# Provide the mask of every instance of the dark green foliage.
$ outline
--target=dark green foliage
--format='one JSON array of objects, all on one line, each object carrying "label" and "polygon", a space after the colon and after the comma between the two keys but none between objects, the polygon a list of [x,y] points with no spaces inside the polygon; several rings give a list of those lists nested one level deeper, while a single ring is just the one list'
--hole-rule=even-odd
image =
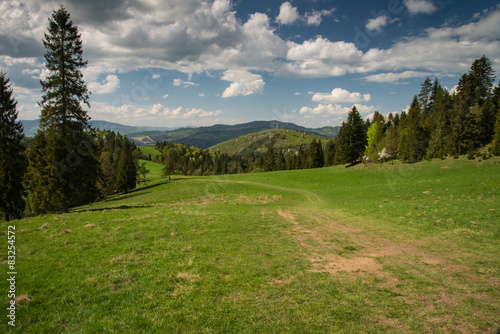
[{"label": "dark green foliage", "polygon": [[284,157],[283,150],[280,150],[278,154],[278,157],[276,163],[276,170],[287,170],[286,161]]},{"label": "dark green foliage", "polygon": [[365,150],[366,140],[365,124],[362,119],[356,107],[353,106],[349,114],[346,122],[342,126],[338,137],[340,149],[339,152],[340,161],[344,164],[356,164],[361,158]]},{"label": "dark green foliage", "polygon": [[306,168],[316,168],[323,167],[325,161],[324,154],[322,146],[321,141],[319,141],[313,140],[310,145],[309,147],[307,159],[306,164]]},{"label": "dark green foliage", "polygon": [[[128,140],[124,140],[122,149],[121,148],[118,160],[116,174],[116,187],[118,192],[122,192],[126,193],[136,187],[137,171],[136,162],[132,154],[132,146]],[[126,139],[126,137],[123,138]]]},{"label": "dark green foliage", "polygon": [[500,156],[500,107],[498,110],[494,130],[494,135],[491,150],[492,148],[492,153],[497,156]]},{"label": "dark green foliage", "polygon": [[[163,152],[165,166],[163,170],[163,174],[166,176],[170,176],[173,172],[174,173],[180,161],[180,155],[179,151],[177,147],[169,147],[171,148],[166,147]],[[220,174],[220,163],[218,167],[219,168],[215,167],[214,170],[216,170],[218,174],[219,172]]]},{"label": "dark green foliage", "polygon": [[325,166],[330,166],[334,165],[335,150],[336,150],[335,140],[334,139],[330,139],[327,143],[325,153]]},{"label": "dark green foliage", "polygon": [[116,188],[116,166],[113,158],[113,154],[106,150],[102,151],[100,156],[99,161],[101,172],[101,176],[99,180],[99,188],[104,199],[111,195],[115,192]]},{"label": "dark green foliage", "polygon": [[[49,22],[48,32],[44,36],[43,43],[47,51],[45,55],[47,69],[50,73],[46,79],[41,82],[43,94],[41,103],[40,128],[36,136],[43,136],[37,140],[37,148],[30,152],[31,157],[28,172],[30,187],[34,199],[50,189],[51,196],[50,205],[43,205],[43,200],[33,200],[32,205],[33,212],[42,212],[60,210],[67,212],[69,207],[91,202],[99,196],[97,185],[99,166],[96,156],[98,156],[97,149],[87,131],[90,130],[89,117],[86,111],[82,109],[82,104],[89,106],[89,93],[83,79],[80,69],[88,64],[82,58],[83,53],[81,39],[77,27],[73,25],[68,12],[62,7],[54,12]],[[44,173],[38,171],[34,164],[44,164]],[[60,199],[60,203],[55,203],[55,198]]]},{"label": "dark green foliage", "polygon": [[18,114],[16,106],[17,104],[13,96],[10,81],[3,72],[0,72],[0,190],[0,217],[8,221],[12,218],[20,218],[24,210],[25,204],[23,197],[24,193],[23,180],[24,172],[26,168],[26,161],[24,153],[25,149],[21,142],[24,138],[22,124],[17,119]]},{"label": "dark green foliage", "polygon": [[265,171],[271,171],[275,170],[276,166],[276,159],[274,150],[272,145],[271,144],[268,148],[264,158],[264,164],[263,166]]},{"label": "dark green foliage", "polygon": [[406,162],[414,162],[422,160],[425,155],[426,146],[424,140],[422,128],[420,124],[421,118],[421,111],[419,102],[416,95],[407,114],[403,113],[402,116],[402,121],[400,127],[400,136],[399,153],[402,160]]}]

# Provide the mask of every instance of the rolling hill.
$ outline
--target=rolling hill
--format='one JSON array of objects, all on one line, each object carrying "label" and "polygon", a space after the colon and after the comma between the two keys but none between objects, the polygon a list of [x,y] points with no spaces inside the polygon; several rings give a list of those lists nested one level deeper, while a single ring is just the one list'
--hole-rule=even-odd
[{"label": "rolling hill", "polygon": [[196,146],[205,149],[215,145],[241,136],[266,130],[275,129],[277,124],[280,129],[286,129],[298,131],[303,131],[318,136],[327,138],[336,136],[340,127],[332,127],[328,126],[315,129],[303,127],[292,123],[279,122],[274,121],[257,121],[233,125],[224,125],[218,124],[206,127],[190,128],[181,128],[173,130],[160,132],[145,131],[128,134],[129,138],[133,139],[140,145],[150,145],[157,141],[164,141]]},{"label": "rolling hill", "polygon": [[220,143],[209,148],[210,152],[216,152],[230,154],[236,154],[244,156],[249,155],[255,152],[260,153],[264,153],[271,144],[276,153],[281,149],[285,153],[293,153],[297,152],[301,144],[308,145],[315,139],[323,139],[324,144],[326,139],[319,136],[308,133],[285,129],[271,129],[245,135]]}]

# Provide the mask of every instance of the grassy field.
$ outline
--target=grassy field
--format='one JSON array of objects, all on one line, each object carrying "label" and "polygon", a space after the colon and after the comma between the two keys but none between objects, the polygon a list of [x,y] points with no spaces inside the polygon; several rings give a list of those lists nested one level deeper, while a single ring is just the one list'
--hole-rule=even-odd
[{"label": "grassy field", "polygon": [[138,147],[141,151],[142,152],[147,155],[148,154],[152,155],[151,156],[151,158],[157,157],[161,155],[161,152],[157,150],[155,146],[138,146]]},{"label": "grassy field", "polygon": [[[500,158],[483,161],[453,160],[424,162],[410,165],[397,163],[372,166],[342,167],[214,177],[176,177],[171,183],[159,178],[158,168],[150,175],[154,181],[131,192],[101,203],[73,209],[69,214],[46,215],[12,222],[16,227],[16,291],[18,304],[15,330],[6,324],[7,284],[1,298],[3,311],[0,332],[46,333],[328,333],[494,333],[500,322]],[[2,281],[6,283],[7,255],[2,252]],[[7,225],[2,223],[2,241],[7,246]]]},{"label": "grassy field", "polygon": [[296,131],[284,129],[272,129],[245,135],[220,143],[209,148],[210,152],[218,152],[232,155],[236,154],[241,155],[249,155],[255,153],[265,153],[271,144],[276,153],[283,149],[285,155],[292,153],[296,153],[301,145],[305,145],[306,147],[314,140],[322,140],[325,146],[328,139],[317,136],[312,134]]}]

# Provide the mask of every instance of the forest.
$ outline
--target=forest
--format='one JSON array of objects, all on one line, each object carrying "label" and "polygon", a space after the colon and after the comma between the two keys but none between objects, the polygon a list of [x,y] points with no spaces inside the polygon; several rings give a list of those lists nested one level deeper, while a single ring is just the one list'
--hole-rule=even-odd
[{"label": "forest", "polygon": [[265,153],[241,156],[217,153],[187,145],[156,142],[156,148],[161,153],[158,158],[144,155],[125,137],[110,131],[95,131],[89,124],[90,117],[84,107],[90,108],[89,94],[80,70],[88,64],[83,58],[81,37],[65,9],[61,8],[54,12],[44,39],[46,65],[50,74],[41,83],[43,94],[40,103],[40,129],[31,141],[24,138],[22,126],[18,119],[17,104],[7,73],[0,74],[0,131],[0,206],[1,218],[6,220],[51,212],[68,212],[69,208],[106,199],[116,193],[126,193],[135,188],[138,182],[147,182],[147,169],[137,159],[155,160],[163,164],[165,177],[177,173],[188,175],[211,175],[258,172],[313,168],[336,165],[352,166],[359,163],[381,163],[396,159],[409,163],[428,159],[466,156],[470,159],[486,159],[493,155],[500,155],[500,86],[494,87],[495,75],[491,61],[484,55],[472,63],[469,71],[461,76],[455,92],[441,86],[438,79],[427,78],[421,85],[421,91],[414,96],[409,109],[398,114],[385,115],[376,111],[372,118],[364,121],[356,107],[352,108],[337,137],[324,142],[317,140],[308,145],[303,145],[295,152],[275,151],[271,144]]}]

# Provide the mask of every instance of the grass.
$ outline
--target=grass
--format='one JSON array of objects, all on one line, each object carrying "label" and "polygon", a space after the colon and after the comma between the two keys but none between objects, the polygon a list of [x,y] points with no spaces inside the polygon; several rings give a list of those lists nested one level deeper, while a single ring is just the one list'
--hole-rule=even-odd
[{"label": "grass", "polygon": [[[169,183],[157,177],[147,185],[108,201],[74,209],[68,214],[47,215],[16,221],[17,272],[16,291],[19,300],[15,330],[2,322],[0,331],[30,333],[85,333],[108,332],[144,333],[325,333],[493,333],[500,322],[500,207],[500,158],[485,161],[451,160],[424,162],[411,165],[389,164],[347,169],[343,167],[212,177],[178,177]],[[2,274],[7,272],[7,254],[2,253]],[[5,311],[8,300],[5,292],[0,301]],[[6,227],[4,223],[2,239],[6,246]]]},{"label": "grass", "polygon": [[329,139],[306,133],[285,129],[272,129],[245,135],[220,143],[209,148],[210,152],[217,152],[229,154],[248,155],[255,153],[265,153],[271,144],[276,153],[283,149],[285,155],[296,153],[301,145],[307,146],[314,140],[322,140],[324,144]]},{"label": "grass", "polygon": [[150,154],[152,159],[154,159],[155,155],[157,157],[161,155],[161,152],[157,150],[155,146],[138,146],[138,147],[141,151],[143,153],[147,155]]}]

